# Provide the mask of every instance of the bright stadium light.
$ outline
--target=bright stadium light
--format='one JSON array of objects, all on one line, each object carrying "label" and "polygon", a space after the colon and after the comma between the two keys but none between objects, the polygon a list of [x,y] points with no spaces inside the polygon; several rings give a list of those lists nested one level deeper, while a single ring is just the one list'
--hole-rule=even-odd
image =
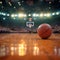
[{"label": "bright stadium light", "polygon": [[49,17],[52,15],[49,13],[48,12],[46,16]]},{"label": "bright stadium light", "polygon": [[18,17],[24,17],[24,14],[18,14]]},{"label": "bright stadium light", "polygon": [[39,14],[36,14],[36,16],[39,16]]},{"label": "bright stadium light", "polygon": [[28,14],[28,16],[31,16],[31,14]]},{"label": "bright stadium light", "polygon": [[37,15],[34,13],[33,16],[34,17]]},{"label": "bright stadium light", "polygon": [[34,12],[33,17],[35,17],[39,16],[39,14],[35,14]]},{"label": "bright stadium light", "polygon": [[43,17],[45,15],[42,13],[41,12],[40,17]]},{"label": "bright stadium light", "polygon": [[47,16],[47,14],[44,14],[44,16]]},{"label": "bright stadium light", "polygon": [[59,12],[56,12],[56,15],[59,15]]},{"label": "bright stadium light", "polygon": [[19,15],[15,14],[15,18],[16,17]]},{"label": "bright stadium light", "polygon": [[25,15],[24,13],[24,17],[27,17],[26,13]]},{"label": "bright stadium light", "polygon": [[3,21],[4,20],[7,18],[3,17]]},{"label": "bright stadium light", "polygon": [[52,15],[55,15],[55,13],[52,13]]},{"label": "bright stadium light", "polygon": [[15,17],[14,13],[13,15],[12,13],[11,17]]},{"label": "bright stadium light", "polygon": [[3,13],[1,14],[4,16],[7,14]]},{"label": "bright stadium light", "polygon": [[7,16],[10,16],[8,13]]}]

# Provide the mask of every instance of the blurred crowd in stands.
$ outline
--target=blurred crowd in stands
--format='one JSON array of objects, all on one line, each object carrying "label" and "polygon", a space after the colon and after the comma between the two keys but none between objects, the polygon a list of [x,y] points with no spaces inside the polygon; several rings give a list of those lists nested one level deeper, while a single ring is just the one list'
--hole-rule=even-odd
[{"label": "blurred crowd in stands", "polygon": [[[37,32],[37,28],[33,27],[33,28],[24,27],[26,28],[21,27],[23,28],[8,28],[0,26],[0,33],[13,33],[17,32],[22,33],[31,33],[29,32],[36,33]],[[52,26],[53,33],[60,33],[60,26],[59,25],[56,25]]]}]

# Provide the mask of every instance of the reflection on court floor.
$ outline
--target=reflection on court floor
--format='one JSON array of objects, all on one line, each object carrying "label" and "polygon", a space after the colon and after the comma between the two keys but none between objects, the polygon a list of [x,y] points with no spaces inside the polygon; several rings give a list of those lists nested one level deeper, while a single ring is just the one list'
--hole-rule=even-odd
[{"label": "reflection on court floor", "polygon": [[[48,53],[48,55],[59,55],[60,57],[60,48],[57,48],[55,45],[54,47],[51,52],[50,50],[49,52],[44,50],[44,47],[40,47],[36,45],[31,46],[33,47],[28,47],[27,44],[22,43],[20,44],[12,44],[9,46],[4,45],[4,44],[0,46],[0,56],[13,55],[11,56],[16,55],[22,56],[30,54],[28,55],[43,55]],[[52,53],[49,53],[50,52]]]},{"label": "reflection on court floor", "polygon": [[[49,39],[45,40],[41,39],[37,34],[30,34],[24,33],[26,34],[1,34],[0,37],[1,35],[0,40],[0,57],[5,56],[16,56],[14,55],[19,56],[29,56],[27,55],[32,56],[44,56],[42,55],[51,56],[59,56],[60,58],[60,39],[59,35],[60,37],[59,33],[58,35],[56,34],[51,36]],[[53,36],[53,37],[52,38],[52,36]]]}]

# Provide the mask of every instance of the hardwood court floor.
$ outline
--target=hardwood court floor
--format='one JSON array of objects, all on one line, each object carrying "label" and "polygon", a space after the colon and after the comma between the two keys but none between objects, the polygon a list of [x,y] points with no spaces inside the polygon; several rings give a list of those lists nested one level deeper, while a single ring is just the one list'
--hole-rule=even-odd
[{"label": "hardwood court floor", "polygon": [[[7,53],[5,53],[6,54],[6,56],[0,56],[0,60],[60,60],[60,34],[52,34],[51,37],[49,37],[49,39],[45,39],[46,40],[42,39],[38,36],[37,33],[9,33],[9,34],[0,34],[0,47],[3,45],[4,45],[4,46],[9,47],[10,50],[11,44],[16,45],[16,46],[13,46],[17,48],[16,52],[15,51],[13,55],[11,55],[11,51],[8,54]],[[25,54],[23,54],[23,56],[22,55],[19,55],[19,52],[18,51],[20,50],[18,48],[20,48],[17,46],[23,42],[23,44],[27,45],[25,47],[26,48]],[[35,47],[35,49],[34,48]],[[1,49],[1,48],[0,48]],[[20,53],[21,53],[21,52]]]}]

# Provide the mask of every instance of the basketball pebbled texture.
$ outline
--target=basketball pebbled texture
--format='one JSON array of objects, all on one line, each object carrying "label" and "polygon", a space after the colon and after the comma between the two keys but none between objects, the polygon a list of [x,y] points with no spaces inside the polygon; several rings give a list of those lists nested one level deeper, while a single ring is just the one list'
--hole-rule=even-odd
[{"label": "basketball pebbled texture", "polygon": [[39,26],[37,30],[38,35],[43,39],[46,39],[50,37],[52,33],[52,27],[48,24],[45,23],[40,25]]}]

